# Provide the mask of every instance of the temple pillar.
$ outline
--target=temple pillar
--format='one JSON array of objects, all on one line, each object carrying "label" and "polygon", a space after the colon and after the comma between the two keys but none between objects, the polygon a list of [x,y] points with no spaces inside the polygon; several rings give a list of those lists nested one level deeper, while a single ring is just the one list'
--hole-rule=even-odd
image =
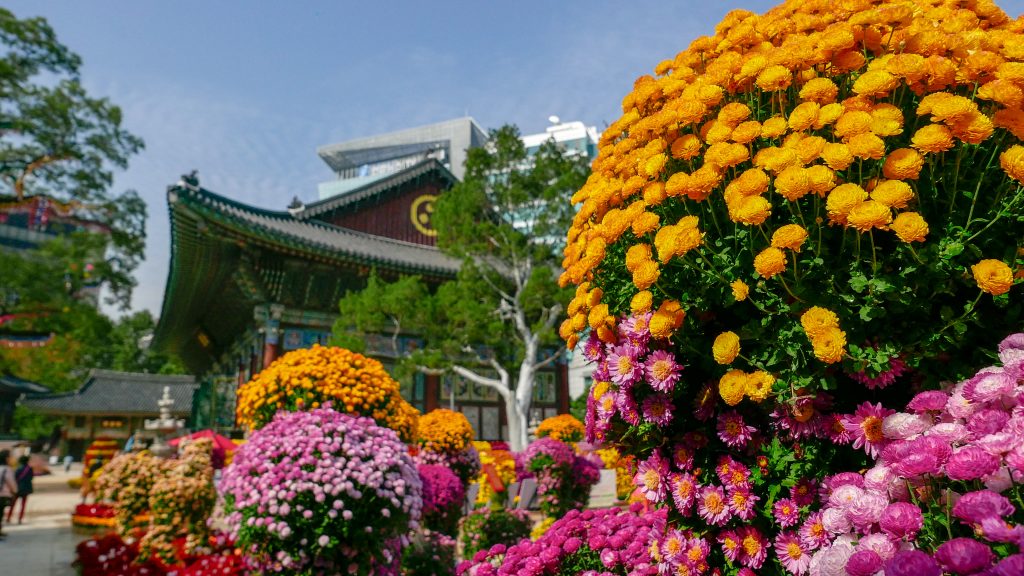
[{"label": "temple pillar", "polygon": [[267,368],[279,355],[281,350],[280,339],[280,320],[284,310],[284,306],[279,304],[269,304],[256,307],[254,313],[255,319],[262,324],[259,329],[263,336],[263,359],[261,368]]},{"label": "temple pillar", "polygon": [[557,409],[559,414],[568,414],[570,410],[569,377],[569,368],[568,363],[560,361],[555,364],[556,368],[556,395]]},{"label": "temple pillar", "polygon": [[429,412],[439,407],[440,393],[440,376],[436,374],[425,374],[424,381],[424,402],[425,412]]}]

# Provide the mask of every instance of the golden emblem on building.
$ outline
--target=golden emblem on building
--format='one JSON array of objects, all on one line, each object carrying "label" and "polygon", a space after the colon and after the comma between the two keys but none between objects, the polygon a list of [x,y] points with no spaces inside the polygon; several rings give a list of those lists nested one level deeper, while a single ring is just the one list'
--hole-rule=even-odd
[{"label": "golden emblem on building", "polygon": [[434,206],[437,196],[428,194],[417,197],[412,203],[410,210],[410,218],[415,228],[424,235],[432,237],[437,235],[437,231],[432,227],[432,215],[434,210]]}]

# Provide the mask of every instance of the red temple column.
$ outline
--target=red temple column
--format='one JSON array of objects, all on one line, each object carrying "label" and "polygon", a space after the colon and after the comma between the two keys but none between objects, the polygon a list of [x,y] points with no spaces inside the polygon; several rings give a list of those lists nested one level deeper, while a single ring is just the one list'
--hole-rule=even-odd
[{"label": "red temple column", "polygon": [[567,362],[558,362],[556,365],[556,393],[557,409],[559,414],[568,414],[570,410],[569,383],[569,367]]},{"label": "red temple column", "polygon": [[440,376],[436,374],[426,374],[424,377],[424,390],[425,412],[429,412],[439,407]]},{"label": "red temple column", "polygon": [[271,304],[256,308],[256,319],[262,321],[263,325],[261,329],[264,337],[263,357],[262,368],[268,367],[280,355],[280,320],[284,310],[284,306],[279,304]]}]

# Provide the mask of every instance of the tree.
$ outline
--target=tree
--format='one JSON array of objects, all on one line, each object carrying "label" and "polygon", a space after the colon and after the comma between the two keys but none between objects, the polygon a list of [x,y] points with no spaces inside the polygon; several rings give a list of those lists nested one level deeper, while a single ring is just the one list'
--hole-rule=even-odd
[{"label": "tree", "polygon": [[348,342],[366,333],[387,333],[397,345],[397,335],[409,332],[423,338],[424,348],[408,357],[421,371],[451,371],[472,382],[496,390],[505,405],[511,446],[516,450],[526,447],[529,414],[537,372],[556,362],[565,353],[554,329],[569,295],[558,287],[561,241],[574,213],[568,199],[585,181],[587,174],[586,158],[567,153],[551,141],[529,156],[514,126],[506,126],[491,132],[488,147],[468,150],[465,180],[440,196],[433,216],[440,250],[464,262],[456,279],[440,284],[433,293],[418,277],[403,278],[389,283],[373,276],[365,290],[347,295],[340,302],[341,316],[335,325],[336,340]]},{"label": "tree", "polygon": [[20,201],[33,196],[46,196],[71,208],[78,218],[98,223],[109,230],[97,252],[91,258],[104,261],[107,274],[97,278],[110,289],[111,301],[127,308],[135,281],[131,275],[143,254],[144,242],[145,204],[133,190],[116,195],[109,192],[115,168],[125,168],[129,157],[142,149],[143,141],[123,128],[121,110],[104,98],[93,98],[87,94],[79,80],[80,58],[58,41],[52,27],[42,18],[17,19],[10,11],[0,8],[0,39],[5,51],[0,57],[0,194]]}]

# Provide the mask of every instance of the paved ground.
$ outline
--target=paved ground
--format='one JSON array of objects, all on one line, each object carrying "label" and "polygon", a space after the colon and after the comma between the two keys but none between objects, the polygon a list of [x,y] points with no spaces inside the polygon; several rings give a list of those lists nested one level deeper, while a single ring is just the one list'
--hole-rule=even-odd
[{"label": "paved ground", "polygon": [[74,560],[74,547],[81,540],[88,537],[89,533],[73,531],[70,522],[71,512],[80,499],[79,492],[68,487],[66,479],[81,474],[80,465],[72,468],[71,473],[64,473],[63,467],[55,467],[54,474],[35,478],[35,493],[29,497],[24,523],[18,526],[16,515],[13,524],[4,523],[4,531],[7,535],[6,540],[0,542],[0,576],[70,576],[76,574],[70,563]]}]

